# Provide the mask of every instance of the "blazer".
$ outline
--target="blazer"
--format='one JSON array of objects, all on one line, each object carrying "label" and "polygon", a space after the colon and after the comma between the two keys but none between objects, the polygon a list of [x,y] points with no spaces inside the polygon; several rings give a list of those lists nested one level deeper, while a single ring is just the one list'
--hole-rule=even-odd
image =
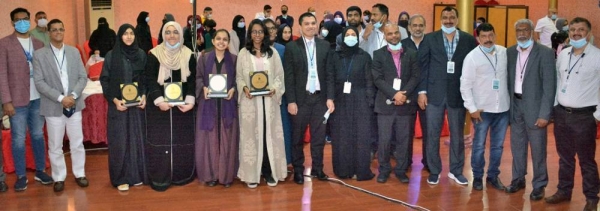
[{"label": "blazer", "polygon": [[459,35],[459,41],[457,45],[451,61],[455,62],[455,71],[453,75],[446,72],[448,59],[443,40],[445,37],[442,31],[439,30],[425,35],[423,40],[420,45],[418,53],[422,71],[421,77],[422,81],[419,86],[418,90],[427,92],[428,103],[435,105],[441,105],[445,97],[449,107],[456,108],[464,108],[462,97],[460,91],[460,79],[462,72],[463,60],[470,51],[476,47],[476,42],[473,36],[462,31],[456,30]]},{"label": "blazer", "polygon": [[35,86],[40,94],[40,115],[47,117],[59,117],[63,115],[63,105],[57,100],[60,95],[67,96],[74,92],[76,99],[76,112],[80,111],[85,107],[85,103],[82,97],[82,92],[87,83],[87,74],[84,66],[80,59],[79,51],[75,48],[67,45],[63,45],[65,52],[65,59],[67,63],[67,70],[69,85],[67,91],[63,90],[63,86],[61,80],[55,57],[52,51],[51,45],[35,51],[33,61]]},{"label": "blazer", "polygon": [[418,47],[417,49],[416,45],[413,40],[409,37],[409,38],[401,40],[401,42],[404,49],[409,48],[418,52]]},{"label": "blazer", "polygon": [[[308,61],[304,39],[299,39],[289,42],[286,46],[284,56],[285,88],[285,94],[288,104],[293,103],[297,103],[298,106],[303,105],[308,94],[306,87],[308,76]],[[326,70],[327,58],[329,53],[330,47],[328,42],[314,37],[314,40],[316,44],[316,54],[314,59],[316,59],[317,71],[320,85],[321,97],[324,104],[327,98],[333,99],[335,94],[333,90],[328,90],[327,85],[327,77]]]},{"label": "blazer", "polygon": [[[534,42],[529,57],[523,78],[522,91],[522,104],[521,108],[524,115],[525,124],[530,128],[536,128],[535,123],[538,118],[549,120],[551,115],[554,103],[556,91],[557,76],[553,49],[547,47],[538,43]],[[514,96],[515,90],[516,65],[518,56],[517,45],[507,48],[507,55],[508,87],[511,100],[510,117],[510,122],[514,122],[515,118],[514,106],[515,98]]]},{"label": "blazer", "polygon": [[410,115],[415,113],[417,108],[417,87],[420,81],[420,68],[417,56],[417,52],[408,48],[403,48],[403,52],[401,54],[401,84],[400,91],[406,91],[407,98],[412,102],[399,106],[391,105],[387,105],[386,100],[390,99],[391,100],[398,91],[393,88],[393,82],[396,77],[397,79],[397,70],[391,53],[387,50],[387,45],[373,52],[373,60],[372,71],[374,83],[378,89],[375,101],[375,107],[374,109],[376,113],[390,115],[395,113],[399,115]]},{"label": "blazer", "polygon": [[[30,81],[29,68],[26,57],[24,54],[23,49],[15,33],[1,39],[0,40],[0,95],[2,95],[3,103],[12,103],[14,107],[19,107],[28,105],[30,100]],[[40,41],[30,36],[33,44],[33,49],[36,50],[44,47],[44,44]]]}]

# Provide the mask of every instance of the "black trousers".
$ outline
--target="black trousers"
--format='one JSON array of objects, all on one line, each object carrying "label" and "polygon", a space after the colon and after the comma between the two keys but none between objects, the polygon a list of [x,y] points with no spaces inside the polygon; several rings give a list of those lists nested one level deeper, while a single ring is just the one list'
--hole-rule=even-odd
[{"label": "black trousers", "polygon": [[304,172],[304,163],[305,159],[303,149],[303,142],[306,128],[310,123],[310,133],[311,135],[310,148],[312,160],[312,171],[319,171],[323,169],[323,153],[325,141],[325,132],[326,126],[323,122],[324,118],[323,116],[327,110],[326,102],[320,95],[325,95],[325,93],[321,93],[317,94],[309,95],[305,98],[306,102],[298,106],[298,114],[292,117],[292,126],[293,130],[292,133],[293,137],[292,144],[292,163],[295,172]]},{"label": "black trousers", "polygon": [[598,200],[598,195],[600,186],[600,182],[597,164],[595,159],[597,124],[593,114],[596,108],[592,107],[585,109],[570,110],[559,105],[554,108],[554,119],[555,123],[554,130],[557,151],[559,156],[559,177],[558,190],[569,196],[572,194],[572,190],[574,186],[575,162],[575,155],[578,157],[583,179],[583,192],[587,199]]}]

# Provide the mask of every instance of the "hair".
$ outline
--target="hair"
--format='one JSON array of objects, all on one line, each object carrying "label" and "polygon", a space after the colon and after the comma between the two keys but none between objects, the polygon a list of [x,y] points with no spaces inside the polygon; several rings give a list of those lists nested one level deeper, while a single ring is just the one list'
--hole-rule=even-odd
[{"label": "hair", "polygon": [[494,27],[489,23],[483,23],[479,25],[476,29],[477,34],[480,35],[482,31],[484,32],[488,32],[490,31],[495,32],[494,29]]},{"label": "hair", "polygon": [[214,29],[217,25],[216,21],[215,21],[212,19],[206,19],[203,24],[204,26],[209,27],[212,29]]},{"label": "hair", "polygon": [[19,7],[20,8],[17,8],[11,11],[10,15],[11,17],[11,21],[14,21],[14,18],[15,14],[23,12],[27,14],[28,17],[30,17],[30,13],[27,9]]},{"label": "hair", "polygon": [[204,12],[212,11],[212,8],[210,7],[205,7],[203,11]]},{"label": "hair", "polygon": [[404,11],[402,11],[399,15],[398,19],[399,19],[404,15],[406,15],[409,20],[410,18],[410,16],[408,12]]},{"label": "hair", "polygon": [[369,10],[365,10],[363,13],[363,15],[366,15],[370,17],[371,16],[371,12]]},{"label": "hair", "polygon": [[282,7],[286,7],[288,9],[290,8],[288,6],[284,4],[285,5],[280,6]]},{"label": "hair", "polygon": [[43,11],[38,11],[35,15],[36,18],[38,15],[43,15],[41,14],[45,15],[47,14]]},{"label": "hair", "polygon": [[277,24],[271,19],[267,18],[261,21],[266,25],[268,23],[272,23],[276,28],[277,26]]},{"label": "hair", "polygon": [[588,28],[588,30],[591,30],[592,28],[591,24],[588,19],[581,17],[577,17],[575,18],[569,22],[569,25],[571,25],[579,23],[585,23]]},{"label": "hair", "polygon": [[453,7],[447,6],[441,11],[441,15],[442,14],[445,12],[450,12],[454,11],[456,15],[457,18],[459,18],[459,13],[457,9]]},{"label": "hair", "polygon": [[64,28],[64,24],[61,20],[57,19],[53,19],[49,21],[47,25],[48,29],[49,30],[53,23],[54,24],[59,23],[63,25]]},{"label": "hair", "polygon": [[357,11],[359,14],[360,15],[362,16],[362,11],[360,7],[356,6],[351,6],[347,8],[346,12],[346,16],[348,16],[349,13],[353,11]]},{"label": "hair", "polygon": [[419,19],[423,20],[424,27],[426,24],[425,18],[421,15],[419,14],[415,14],[409,18],[409,25],[411,25],[413,21],[414,20],[418,18],[421,18]]},{"label": "hair", "polygon": [[268,5],[264,5],[263,10],[268,10],[273,8],[271,6],[267,4]]},{"label": "hair", "polygon": [[527,24],[530,28],[530,30],[533,30],[534,28],[533,22],[531,20],[527,19],[521,19],[514,23],[515,30],[516,29],[518,25],[523,24]]},{"label": "hair", "polygon": [[479,20],[483,23],[486,23],[486,19],[482,17],[480,17],[476,19]]},{"label": "hair", "polygon": [[229,42],[228,40],[228,44],[231,40],[230,40],[231,38],[229,32],[225,29],[219,29],[213,34],[216,35],[212,37],[213,41],[215,39],[217,34],[221,32],[223,32],[227,35]]},{"label": "hair", "polygon": [[388,18],[389,20],[389,10],[387,6],[383,4],[379,3],[376,4],[372,6],[374,7],[371,8],[378,8],[378,10],[383,14],[381,15],[386,15]]},{"label": "hair", "polygon": [[269,58],[273,55],[273,51],[271,48],[270,37],[267,29],[265,25],[262,21],[258,19],[254,19],[249,25],[248,27],[246,41],[247,39],[245,48],[254,55],[256,54],[256,50],[254,49],[254,45],[252,41],[252,28],[256,25],[260,25],[264,34],[264,37],[261,44],[260,51],[262,55],[267,54],[268,58]]},{"label": "hair", "polygon": [[315,18],[316,21],[316,19],[315,15],[311,14],[313,13],[307,12],[305,13],[303,13],[299,18],[299,24],[301,25],[303,20],[305,19],[303,18],[311,17]]}]

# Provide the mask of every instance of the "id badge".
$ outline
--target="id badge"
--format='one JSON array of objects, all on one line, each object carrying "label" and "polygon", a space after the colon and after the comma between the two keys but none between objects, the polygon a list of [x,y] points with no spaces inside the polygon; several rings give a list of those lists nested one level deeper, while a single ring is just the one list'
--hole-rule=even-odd
[{"label": "id badge", "polygon": [[399,91],[401,87],[401,79],[397,78],[395,78],[393,82],[393,89],[396,89],[394,90]]},{"label": "id badge", "polygon": [[352,93],[351,92],[351,84],[352,86],[351,82],[345,82],[344,84],[343,93],[348,94]]},{"label": "id badge", "polygon": [[317,72],[316,69],[313,68],[309,68],[309,79],[312,80],[316,80],[317,76]]},{"label": "id badge", "polygon": [[500,86],[500,82],[499,79],[493,79],[492,82],[492,90],[499,90]]},{"label": "id badge", "polygon": [[452,61],[448,61],[447,66],[447,73],[454,74],[455,70],[455,63]]}]

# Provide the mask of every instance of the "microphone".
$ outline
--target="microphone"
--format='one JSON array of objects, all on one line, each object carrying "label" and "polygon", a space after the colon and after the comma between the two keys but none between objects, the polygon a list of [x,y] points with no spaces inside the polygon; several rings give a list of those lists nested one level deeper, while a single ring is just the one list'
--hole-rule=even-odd
[{"label": "microphone", "polygon": [[[396,100],[392,99],[386,99],[386,104],[389,105],[394,104],[392,103]],[[408,98],[406,101],[407,104],[411,102]]]}]

